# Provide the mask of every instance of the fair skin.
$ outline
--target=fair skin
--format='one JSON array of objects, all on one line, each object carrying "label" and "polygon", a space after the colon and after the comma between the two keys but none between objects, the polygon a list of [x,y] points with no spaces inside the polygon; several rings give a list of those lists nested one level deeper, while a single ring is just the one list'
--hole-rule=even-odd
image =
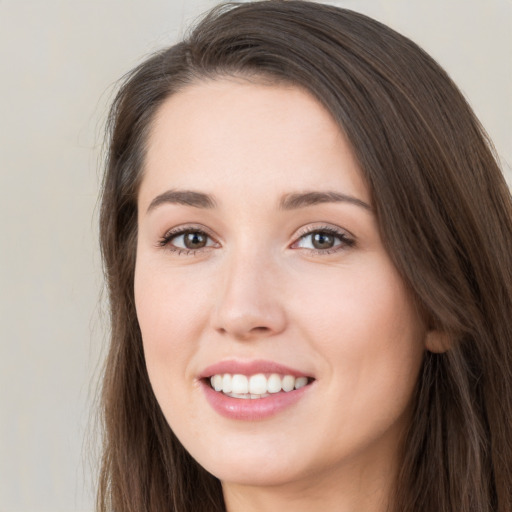
[{"label": "fair skin", "polygon": [[[411,400],[429,333],[382,243],[369,192],[348,143],[327,111],[309,94],[297,88],[232,78],[220,78],[191,85],[169,98],[159,110],[151,131],[138,201],[139,226],[135,280],[136,307],[151,384],[168,423],[190,454],[204,467],[221,480],[228,512],[312,511],[384,512],[396,476],[398,446],[408,423]],[[284,365],[307,377],[307,386],[284,397],[299,397],[266,415],[251,411],[252,404],[269,400],[269,395],[250,401],[210,389],[207,368],[226,361],[234,366],[263,361]],[[212,404],[219,396],[228,409],[246,406],[249,416],[238,417],[221,413]],[[296,196],[317,191],[323,196]]]}]

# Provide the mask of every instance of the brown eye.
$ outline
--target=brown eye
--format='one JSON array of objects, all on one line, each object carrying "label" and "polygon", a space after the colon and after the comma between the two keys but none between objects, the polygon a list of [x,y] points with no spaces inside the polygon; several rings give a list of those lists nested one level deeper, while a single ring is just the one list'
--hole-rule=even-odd
[{"label": "brown eye", "polygon": [[193,253],[202,249],[219,246],[206,232],[199,230],[184,229],[169,233],[162,238],[158,244],[162,247],[166,247],[172,251],[175,251],[179,253]]},{"label": "brown eye", "polygon": [[355,240],[347,235],[345,232],[328,228],[311,231],[301,236],[292,246],[292,248],[299,249],[308,249],[314,251],[318,254],[330,254],[331,252],[354,246]]},{"label": "brown eye", "polygon": [[183,235],[183,242],[184,246],[188,249],[198,249],[202,248],[206,246],[208,241],[208,237],[205,233],[199,232],[188,232]]},{"label": "brown eye", "polygon": [[329,249],[335,246],[335,236],[329,233],[325,232],[316,232],[311,235],[312,239],[312,244],[315,249]]}]

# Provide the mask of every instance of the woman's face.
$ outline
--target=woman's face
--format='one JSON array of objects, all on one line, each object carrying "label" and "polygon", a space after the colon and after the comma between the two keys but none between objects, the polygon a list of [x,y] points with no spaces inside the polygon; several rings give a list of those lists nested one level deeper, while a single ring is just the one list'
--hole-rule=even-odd
[{"label": "woman's face", "polygon": [[171,428],[192,456],[225,484],[269,486],[340,476],[346,470],[378,478],[390,473],[400,437],[408,423],[409,406],[423,356],[425,329],[411,298],[383,246],[367,188],[348,143],[327,111],[310,95],[297,88],[254,83],[230,78],[194,84],[169,98],[160,109],[152,127],[139,197],[137,262],[135,276],[135,298],[149,376],[158,402]]}]

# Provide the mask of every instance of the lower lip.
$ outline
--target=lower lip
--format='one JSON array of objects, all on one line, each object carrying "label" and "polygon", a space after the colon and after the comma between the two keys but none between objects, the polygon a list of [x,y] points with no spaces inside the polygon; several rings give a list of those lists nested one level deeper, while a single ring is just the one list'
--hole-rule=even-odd
[{"label": "lower lip", "polygon": [[230,397],[221,392],[214,391],[207,382],[202,381],[202,386],[204,390],[206,398],[212,408],[218,413],[226,418],[238,420],[251,421],[262,420],[273,416],[290,407],[302,398],[312,385],[312,383],[293,391],[276,393],[264,398],[250,399],[241,399]]}]

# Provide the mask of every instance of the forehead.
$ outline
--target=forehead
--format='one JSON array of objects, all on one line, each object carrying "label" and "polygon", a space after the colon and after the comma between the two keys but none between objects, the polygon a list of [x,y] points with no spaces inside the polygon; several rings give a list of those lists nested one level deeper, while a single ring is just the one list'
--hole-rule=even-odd
[{"label": "forehead", "polygon": [[355,194],[365,201],[369,201],[367,188],[363,182],[359,168],[347,141],[329,112],[309,93],[297,87],[282,84],[272,85],[234,78],[224,78],[194,83],[168,98],[157,112],[150,131],[139,201],[146,202],[153,196],[169,188],[198,188],[208,192],[233,191],[246,197],[264,194],[270,190],[280,193],[322,188],[334,189]]}]

